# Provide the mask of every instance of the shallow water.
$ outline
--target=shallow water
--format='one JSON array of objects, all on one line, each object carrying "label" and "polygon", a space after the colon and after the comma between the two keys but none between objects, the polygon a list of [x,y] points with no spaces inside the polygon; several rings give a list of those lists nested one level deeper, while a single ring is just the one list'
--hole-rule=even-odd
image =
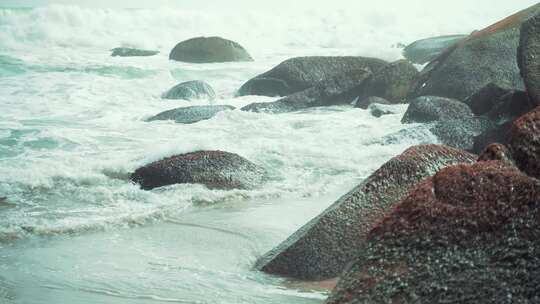
[{"label": "shallow water", "polygon": [[[401,58],[396,42],[408,42],[429,35],[467,32],[500,17],[509,7],[466,23],[432,23],[440,17],[435,15],[420,21],[397,15],[392,24],[380,23],[380,9],[362,12],[363,19],[347,9],[325,13],[317,10],[287,18],[262,11],[245,11],[240,19],[232,12],[168,9],[110,9],[55,5],[29,9],[0,9],[0,199],[0,237],[0,303],[284,303],[322,303],[325,293],[252,270],[255,260],[309,220],[393,156],[414,144],[436,142],[434,136],[419,126],[399,124],[406,106],[394,106],[397,114],[374,118],[368,111],[345,106],[312,109],[294,113],[274,115],[228,111],[194,125],[182,125],[167,121],[145,122],[146,118],[168,109],[210,102],[161,100],[161,94],[179,82],[198,79],[210,82],[219,97],[212,103],[238,107],[254,102],[270,101],[274,98],[250,96],[234,99],[235,91],[242,83],[287,58],[300,55],[367,55],[392,60]],[[144,164],[170,155],[202,149],[219,149],[239,154],[268,170],[270,181],[255,190],[212,191],[198,185],[176,185],[144,192],[127,180],[131,171]],[[254,55],[256,62],[194,65],[168,61],[168,52],[176,42],[202,34],[218,34],[239,41]],[[137,58],[110,58],[109,50],[122,44],[162,51],[158,56]],[[479,16],[471,8],[467,16]],[[424,24],[438,24],[428,29]]]}]

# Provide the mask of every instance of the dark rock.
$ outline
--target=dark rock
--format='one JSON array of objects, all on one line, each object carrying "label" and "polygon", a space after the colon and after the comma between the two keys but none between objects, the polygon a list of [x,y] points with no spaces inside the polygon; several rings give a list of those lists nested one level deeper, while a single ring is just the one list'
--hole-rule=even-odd
[{"label": "dark rock", "polygon": [[523,174],[514,167],[498,161],[488,161],[470,165],[464,164],[445,168],[429,179],[421,183],[407,197],[388,213],[384,220],[370,232],[365,247],[357,251],[358,257],[342,276],[326,303],[333,304],[374,303],[481,303],[536,303],[540,301],[540,199],[540,182]]},{"label": "dark rock", "polygon": [[483,132],[479,135],[474,138],[474,142],[472,151],[475,153],[481,153],[485,148],[491,144],[498,143],[505,145],[509,144],[510,138],[510,131],[512,126],[512,122],[508,122],[501,125],[490,128]]},{"label": "dark rock", "polygon": [[217,37],[197,37],[179,43],[174,47],[169,56],[171,60],[193,63],[212,63],[229,62],[254,61],[248,53],[241,45],[233,41]]},{"label": "dark rock", "polygon": [[182,99],[186,100],[201,99],[206,98],[211,100],[215,99],[216,95],[214,91],[210,85],[203,81],[195,80],[181,83],[177,85],[171,89],[162,96],[165,99]]},{"label": "dark rock", "polygon": [[228,110],[234,110],[235,107],[227,105],[208,105],[206,106],[194,106],[179,108],[163,112],[156,115],[148,119],[147,121],[166,120],[173,120],[177,123],[190,124],[198,122],[204,120],[210,119],[220,112]]},{"label": "dark rock", "polygon": [[405,47],[403,51],[403,56],[410,61],[417,64],[423,64],[431,61],[438,57],[444,50],[462,40],[468,36],[466,35],[449,35],[443,36],[429,38],[416,41]]},{"label": "dark rock", "polygon": [[421,73],[414,96],[434,95],[464,100],[491,82],[500,83],[507,83],[514,89],[523,90],[524,86],[517,63],[517,49],[520,38],[520,26],[527,19],[540,11],[540,3],[525,10],[511,16],[483,30],[475,32],[465,39],[451,47],[429,64]]},{"label": "dark rock", "polygon": [[485,86],[471,96],[467,98],[464,102],[469,105],[472,111],[476,115],[482,115],[487,113],[497,104],[501,97],[511,92],[512,88],[507,84],[499,84],[491,82]]},{"label": "dark rock", "polygon": [[351,103],[362,89],[363,83],[371,74],[370,70],[364,69],[359,70],[352,70],[345,73],[337,75],[316,84],[312,87],[300,92],[292,94],[275,102],[259,103],[250,104],[242,108],[243,111],[274,113],[282,113],[295,111],[312,107],[327,106]]},{"label": "dark rock", "polygon": [[498,143],[494,143],[486,147],[479,156],[478,160],[479,162],[488,161],[500,161],[508,165],[514,166],[514,163],[511,154],[510,150],[504,145]]},{"label": "dark rock", "polygon": [[154,162],[136,170],[129,178],[134,182],[140,184],[142,189],[147,190],[167,185],[187,183],[192,184],[202,184],[212,189],[251,189],[259,185],[263,182],[265,174],[263,169],[249,161],[236,154],[219,151],[200,151],[175,156]]},{"label": "dark rock", "polygon": [[514,123],[511,130],[511,139],[509,145],[516,163],[521,170],[533,177],[540,178],[540,106],[534,110],[518,119]]},{"label": "dark rock", "polygon": [[296,232],[284,242],[257,261],[257,267],[266,272],[306,280],[321,280],[339,276],[347,264],[355,258],[364,243],[364,238],[371,227],[382,219],[386,211],[390,209],[420,181],[449,165],[464,162],[471,162],[477,159],[474,155],[448,147],[436,145],[423,145],[410,148],[385,164],[368,178],[322,213]]},{"label": "dark rock", "polygon": [[152,56],[156,55],[160,52],[158,51],[148,50],[144,50],[132,48],[118,47],[120,48],[115,48],[111,50],[112,52],[111,56],[116,57],[129,57],[148,56]]},{"label": "dark rock", "polygon": [[410,94],[412,90],[419,73],[417,69],[412,64],[405,60],[399,60],[383,67],[377,71],[365,82],[360,99],[372,96],[375,96],[383,98],[395,104],[400,103],[405,103],[408,95]]},{"label": "dark rock", "polygon": [[533,104],[537,106],[540,105],[540,64],[539,60],[540,56],[540,13],[524,23],[521,28],[521,36],[518,51],[518,63],[529,95]]},{"label": "dark rock", "polygon": [[370,104],[369,108],[371,115],[378,118],[385,115],[395,114],[395,112],[384,105],[382,104]]},{"label": "dark rock", "polygon": [[356,102],[355,107],[356,108],[368,109],[369,105],[374,104],[391,104],[391,102],[383,98],[375,96],[370,96],[370,97],[363,99],[360,100],[360,99]]},{"label": "dark rock", "polygon": [[486,115],[489,119],[493,121],[499,125],[512,121],[517,118],[521,116],[534,109],[534,107],[530,104],[529,99],[526,92],[513,90],[504,95],[499,99],[495,105]]},{"label": "dark rock", "polygon": [[243,96],[247,95],[276,96],[284,96],[303,91],[316,85],[321,82],[351,71],[358,70],[367,70],[373,73],[387,64],[385,61],[373,58],[359,57],[326,57],[315,56],[311,57],[300,57],[289,59],[281,63],[269,71],[255,77],[244,84],[238,91],[238,95]]},{"label": "dark rock", "polygon": [[448,146],[469,151],[473,151],[474,147],[474,141],[476,137],[494,128],[493,123],[487,119],[482,117],[470,117],[472,118],[443,120],[435,123],[430,127],[430,131],[438,138],[440,143]]},{"label": "dark rock", "polygon": [[432,96],[421,96],[411,101],[407,110],[402,119],[402,123],[424,123],[447,120],[454,119],[464,119],[471,118],[473,114],[470,108],[465,104],[457,100],[447,98]]}]

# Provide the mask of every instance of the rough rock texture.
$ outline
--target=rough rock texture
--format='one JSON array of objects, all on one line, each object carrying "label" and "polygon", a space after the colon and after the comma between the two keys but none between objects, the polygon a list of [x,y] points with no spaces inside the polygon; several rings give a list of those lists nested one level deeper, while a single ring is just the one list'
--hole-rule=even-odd
[{"label": "rough rock texture", "polygon": [[435,95],[464,100],[491,82],[502,83],[508,83],[512,88],[523,90],[524,86],[519,71],[516,58],[520,35],[520,26],[526,19],[540,11],[540,3],[532,7],[511,16],[483,30],[475,32],[462,41],[451,47],[433,61],[422,71],[414,96]]},{"label": "rough rock texture", "polygon": [[193,63],[211,63],[230,62],[253,61],[252,57],[249,54],[241,45],[233,41],[221,38],[222,37],[197,37],[179,43],[174,47],[169,56],[171,60]]},{"label": "rough rock texture", "polygon": [[404,57],[410,61],[417,64],[424,64],[429,62],[437,58],[444,50],[462,40],[468,36],[466,35],[449,35],[445,36],[433,37],[416,41],[412,43],[404,48],[403,53]]},{"label": "rough rock texture", "polygon": [[320,82],[354,70],[367,70],[374,73],[388,63],[380,59],[361,57],[330,57],[314,56],[312,57],[300,57],[289,59],[281,63],[269,71],[255,77],[244,84],[238,91],[238,95],[243,96],[248,95],[277,96],[284,96],[303,91],[314,86]]},{"label": "rough rock texture", "polygon": [[352,70],[345,73],[334,76],[329,79],[320,82],[312,87],[300,92],[292,94],[275,102],[257,103],[250,104],[242,108],[243,111],[274,113],[282,113],[295,111],[312,107],[327,106],[351,103],[362,89],[363,83],[371,74],[370,70],[364,69],[359,70]]},{"label": "rough rock texture", "polygon": [[510,166],[514,166],[513,158],[512,158],[510,150],[504,145],[498,143],[494,143],[486,147],[479,156],[478,160],[479,162],[492,161],[500,161]]},{"label": "rough rock texture", "polygon": [[405,103],[408,95],[410,94],[414,86],[416,80],[419,74],[418,70],[409,62],[405,60],[400,60],[395,62],[390,63],[377,71],[365,82],[360,99],[365,99],[366,97],[375,96],[383,98],[394,103]]},{"label": "rough rock texture", "polygon": [[200,151],[196,152],[173,156],[147,165],[138,169],[131,175],[130,179],[134,182],[140,184],[142,189],[148,190],[159,187],[168,185],[184,183],[197,184],[203,184],[212,189],[250,189],[260,185],[263,181],[265,177],[264,170],[251,162],[236,154],[220,151]]},{"label": "rough rock texture", "polygon": [[488,118],[499,125],[501,125],[507,122],[512,121],[530,111],[534,109],[530,102],[526,92],[513,90],[502,96],[499,99],[494,106],[486,115]]},{"label": "rough rock texture", "polygon": [[512,89],[509,84],[500,84],[491,82],[485,86],[475,93],[469,97],[464,101],[468,105],[469,105],[472,111],[476,115],[481,115],[485,114],[491,110],[498,102],[501,97],[507,94],[512,91]]},{"label": "rough rock texture", "polygon": [[518,62],[528,93],[533,104],[540,105],[540,64],[539,60],[540,56],[540,14],[524,22],[521,28],[521,36],[518,51]]},{"label": "rough rock texture", "polygon": [[370,96],[370,97],[362,99],[358,99],[354,106],[357,108],[368,109],[368,107],[372,104],[392,104],[391,102],[383,98],[375,96]]},{"label": "rough rock texture", "polygon": [[165,111],[154,116],[148,119],[147,121],[166,120],[173,120],[177,123],[190,124],[198,122],[204,120],[210,119],[220,112],[228,110],[234,110],[235,107],[227,105],[210,105],[206,106],[198,106],[184,107],[171,110]]},{"label": "rough rock texture", "polygon": [[494,128],[493,123],[487,119],[482,117],[472,117],[465,119],[456,119],[442,120],[435,123],[430,127],[430,131],[439,139],[440,143],[453,147],[469,151],[473,151],[475,138],[480,135]]},{"label": "rough rock texture", "polygon": [[111,50],[112,52],[111,56],[116,57],[129,57],[148,56],[152,56],[156,55],[160,52],[159,51],[147,50],[143,50],[132,48],[118,47],[120,48],[115,48]]},{"label": "rough rock texture", "polygon": [[501,125],[490,128],[480,134],[474,138],[474,142],[472,151],[475,153],[480,153],[485,148],[491,144],[495,143],[499,143],[505,145],[509,144],[510,138],[510,133],[512,125],[512,122],[508,122]]},{"label": "rough rock texture", "polygon": [[203,81],[195,80],[181,83],[177,85],[165,93],[162,97],[165,99],[182,99],[186,100],[201,99],[205,98],[211,100],[215,99],[216,95],[213,89],[210,85]]},{"label": "rough rock texture", "polygon": [[469,118],[473,116],[471,109],[465,104],[457,100],[447,98],[432,96],[421,96],[411,101],[407,110],[402,119],[402,123],[424,123],[431,122],[454,119],[462,119]]},{"label": "rough rock texture", "polygon": [[539,107],[515,121],[511,130],[511,139],[509,145],[516,163],[521,170],[533,177],[540,178],[540,107]]},{"label": "rough rock texture", "polygon": [[414,191],[394,208],[369,234],[366,246],[357,252],[359,257],[344,274],[328,300],[328,304],[377,303],[461,303],[539,303],[540,297],[540,182],[523,174],[516,168],[497,161],[489,161],[469,165],[465,164],[449,167],[440,171],[433,177],[419,184]]},{"label": "rough rock texture", "polygon": [[448,147],[436,145],[421,145],[410,148],[384,165],[363,182],[338,200],[330,207],[296,232],[284,242],[261,258],[257,263],[257,267],[265,272],[307,280],[321,280],[339,276],[343,269],[358,253],[364,242],[364,237],[374,224],[380,221],[386,212],[414,187],[416,183],[449,165],[458,163],[475,161],[476,157],[466,152]]}]

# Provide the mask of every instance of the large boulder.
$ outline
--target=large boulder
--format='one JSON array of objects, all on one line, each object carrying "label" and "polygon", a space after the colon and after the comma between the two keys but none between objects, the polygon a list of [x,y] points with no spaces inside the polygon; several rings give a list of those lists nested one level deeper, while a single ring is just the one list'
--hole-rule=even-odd
[{"label": "large boulder", "polygon": [[320,82],[351,71],[358,70],[368,70],[371,72],[375,72],[387,63],[382,60],[373,58],[348,56],[344,57],[334,57],[315,56],[311,57],[300,57],[289,59],[281,63],[272,69],[246,82],[238,91],[238,95],[243,96],[247,95],[276,96],[284,96],[303,91],[314,86]]},{"label": "large boulder", "polygon": [[522,24],[520,42],[518,50],[518,62],[527,90],[532,102],[536,105],[540,105],[540,64],[539,60],[540,56],[540,13]]},{"label": "large boulder", "polygon": [[420,181],[449,165],[463,162],[467,163],[476,160],[475,156],[466,152],[448,147],[436,145],[423,145],[410,148],[385,164],[359,185],[339,199],[334,204],[304,226],[277,247],[259,259],[256,267],[266,272],[306,280],[321,280],[339,276],[346,265],[356,257],[365,240],[366,235],[374,224],[383,219],[385,213],[389,210]]},{"label": "large boulder", "polygon": [[326,106],[351,103],[362,90],[364,81],[370,77],[371,73],[369,69],[361,69],[359,70],[352,70],[343,74],[339,74],[316,84],[312,87],[300,92],[292,94],[275,102],[255,103],[250,104],[242,108],[243,111],[273,113],[281,113],[290,112],[313,107]]},{"label": "large boulder", "polygon": [[499,98],[494,106],[485,116],[497,124],[501,125],[507,122],[512,121],[521,116],[534,109],[529,100],[527,93],[523,91],[512,90]]},{"label": "large boulder", "polygon": [[424,64],[429,62],[437,58],[444,50],[462,40],[468,36],[466,35],[447,35],[445,36],[441,36],[428,38],[419,40],[414,42],[407,46],[403,50],[403,56],[410,61],[417,64]]},{"label": "large boulder", "polygon": [[236,154],[220,151],[200,151],[174,156],[154,162],[138,169],[131,175],[130,179],[141,186],[145,190],[150,190],[154,188],[175,184],[202,184],[211,189],[251,189],[261,185],[266,175],[263,169],[251,162]]},{"label": "large boulder", "polygon": [[439,121],[431,125],[429,130],[438,138],[440,143],[456,148],[470,151],[474,151],[475,140],[478,136],[495,128],[495,125],[488,119],[484,117],[470,117],[472,118],[460,119],[454,119]]},{"label": "large boulder", "polygon": [[463,100],[478,91],[490,82],[509,84],[512,88],[523,90],[524,86],[516,60],[520,36],[520,27],[523,22],[540,11],[540,3],[525,10],[515,14],[499,22],[480,31],[475,32],[465,39],[451,47],[429,64],[422,72],[413,96],[435,95]]},{"label": "large boulder", "polygon": [[176,123],[189,124],[195,123],[201,121],[210,119],[220,112],[228,110],[234,110],[235,107],[227,105],[206,105],[202,106],[196,106],[184,107],[171,110],[165,111],[154,116],[148,119],[147,121],[166,120],[174,120]]},{"label": "large boulder", "polygon": [[241,45],[233,41],[218,37],[197,37],[179,43],[171,50],[169,57],[170,60],[192,63],[211,63],[232,62],[253,61],[252,57],[249,54]]},{"label": "large boulder", "polygon": [[119,47],[120,48],[115,48],[110,51],[112,51],[111,56],[116,57],[135,57],[148,56],[152,56],[156,55],[160,52],[158,51],[137,49],[133,48]]},{"label": "large boulder", "polygon": [[411,101],[408,108],[401,121],[403,123],[424,123],[455,119],[462,119],[471,118],[473,114],[470,108],[465,104],[457,100],[442,97],[432,96],[421,96]]},{"label": "large boulder", "polygon": [[467,98],[464,102],[469,105],[472,111],[476,115],[482,115],[488,113],[498,102],[501,97],[513,91],[513,90],[509,84],[502,84],[491,82],[485,86],[475,93]]},{"label": "large boulder", "polygon": [[164,94],[163,94],[162,98],[167,99],[181,99],[186,100],[203,99],[207,99],[211,100],[215,99],[216,95],[212,87],[208,83],[198,80],[181,83],[172,88]]},{"label": "large boulder", "polygon": [[408,96],[413,88],[419,74],[418,70],[410,63],[405,60],[400,60],[389,64],[376,71],[365,83],[360,98],[361,100],[371,96],[375,96],[383,98],[396,104],[399,103],[405,103]]},{"label": "large boulder", "polygon": [[517,165],[525,172],[533,177],[540,178],[540,107],[539,107],[515,121],[511,130],[511,137],[509,145]]},{"label": "large boulder", "polygon": [[488,129],[475,137],[474,140],[472,152],[476,153],[480,153],[485,148],[491,144],[497,143],[501,144],[506,145],[510,142],[511,134],[511,128],[513,124],[512,122],[508,122],[501,125],[495,126],[492,128]]},{"label": "large boulder", "polygon": [[421,183],[409,195],[387,214],[384,220],[369,232],[366,246],[357,251],[358,257],[342,276],[326,303],[333,304],[374,303],[475,303],[536,303],[540,301],[540,203],[540,182],[525,175],[505,162],[487,161],[473,164],[462,164],[443,169],[433,177]]}]

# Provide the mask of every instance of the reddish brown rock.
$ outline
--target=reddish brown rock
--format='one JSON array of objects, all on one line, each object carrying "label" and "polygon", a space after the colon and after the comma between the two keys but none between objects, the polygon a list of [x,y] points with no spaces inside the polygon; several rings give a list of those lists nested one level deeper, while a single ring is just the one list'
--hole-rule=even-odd
[{"label": "reddish brown rock", "polygon": [[510,147],[517,165],[521,170],[534,177],[540,178],[540,106],[534,110],[523,116],[514,122],[511,131]]},{"label": "reddish brown rock", "polygon": [[540,181],[525,175],[516,168],[497,161],[487,161],[471,165],[461,164],[443,169],[433,177],[421,183],[402,201],[370,232],[366,246],[358,251],[359,257],[344,274],[327,302],[331,304],[364,303],[538,303],[540,299],[540,197]]},{"label": "reddish brown rock", "polygon": [[259,185],[263,182],[265,174],[263,169],[249,161],[236,154],[220,151],[199,151],[195,152],[173,156],[147,165],[136,170],[131,176],[131,180],[136,183],[140,184],[142,189],[148,190],[159,187],[175,184],[187,183],[194,184],[202,184],[213,189],[248,189],[253,188]]},{"label": "reddish brown rock", "polygon": [[514,165],[513,162],[510,151],[507,147],[503,145],[498,143],[488,145],[484,150],[479,156],[478,161],[480,162],[491,161],[495,161],[495,160],[503,162],[509,165]]},{"label": "reddish brown rock", "polygon": [[380,221],[386,212],[391,208],[420,181],[449,165],[466,162],[473,162],[477,157],[464,151],[440,145],[421,145],[410,148],[398,156],[390,160],[359,185],[339,199],[328,209],[301,228],[276,248],[262,257],[257,263],[257,268],[269,273],[305,280],[323,280],[339,276],[347,264],[355,258],[364,243],[364,237],[374,224]]}]

